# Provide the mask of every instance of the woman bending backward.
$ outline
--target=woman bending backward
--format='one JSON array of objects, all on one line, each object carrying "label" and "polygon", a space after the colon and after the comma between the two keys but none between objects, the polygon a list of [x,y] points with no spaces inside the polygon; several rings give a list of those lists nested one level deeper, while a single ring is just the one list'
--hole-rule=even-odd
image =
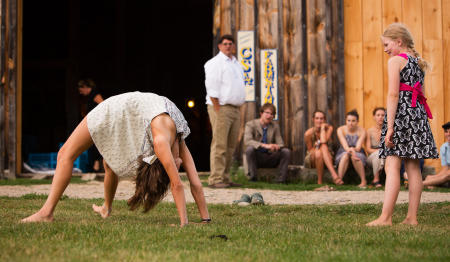
[{"label": "woman bending backward", "polygon": [[111,212],[112,204],[120,177],[136,176],[136,193],[127,201],[132,211],[142,204],[146,213],[164,198],[170,184],[171,189],[180,219],[180,226],[188,225],[184,188],[178,172],[181,163],[186,171],[190,184],[191,191],[200,213],[203,222],[210,221],[202,186],[192,157],[184,141],[190,131],[182,114],[172,102],[164,97],[149,93],[132,92],[111,97],[100,104],[85,117],[70,136],[58,154],[57,165],[49,196],[41,209],[34,214],[22,220],[24,222],[32,222],[53,221],[53,213],[58,201],[66,188],[72,175],[73,162],[77,157],[94,143],[103,157],[105,169],[104,190],[105,201],[102,206],[93,205],[93,210],[105,218],[109,216]]}]

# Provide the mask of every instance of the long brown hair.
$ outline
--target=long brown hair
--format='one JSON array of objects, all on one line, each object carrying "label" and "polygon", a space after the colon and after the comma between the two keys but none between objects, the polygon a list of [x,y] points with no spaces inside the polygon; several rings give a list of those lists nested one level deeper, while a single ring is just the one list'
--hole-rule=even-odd
[{"label": "long brown hair", "polygon": [[418,59],[418,63],[421,69],[425,71],[429,68],[428,64],[424,59],[420,57],[420,55],[415,49],[414,41],[412,36],[410,32],[407,27],[403,24],[399,23],[393,23],[388,26],[384,32],[382,36],[393,40],[397,40],[400,39],[410,52],[414,54],[414,56]]},{"label": "long brown hair", "polygon": [[142,203],[144,210],[144,212],[148,212],[150,210],[163,199],[167,192],[169,187],[170,180],[164,168],[159,159],[156,159],[151,165],[143,161],[141,156],[139,159],[139,167],[137,170],[137,175],[135,180],[136,186],[135,194],[128,200],[128,204],[131,210],[136,210]]}]

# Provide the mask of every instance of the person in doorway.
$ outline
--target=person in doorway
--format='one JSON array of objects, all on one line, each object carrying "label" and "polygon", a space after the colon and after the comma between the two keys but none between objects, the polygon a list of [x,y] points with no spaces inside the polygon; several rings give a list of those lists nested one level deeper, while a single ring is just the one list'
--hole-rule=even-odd
[{"label": "person in doorway", "polygon": [[110,215],[119,177],[136,176],[136,193],[127,201],[132,211],[142,205],[145,213],[153,208],[166,195],[169,185],[180,217],[180,227],[188,224],[184,190],[178,171],[179,167],[183,165],[190,183],[191,192],[198,207],[202,221],[206,223],[210,221],[202,186],[192,157],[184,141],[190,132],[188,125],[179,109],[167,98],[151,93],[132,92],[114,96],[106,100],[89,113],[76,128],[58,153],[57,165],[50,192],[46,202],[38,212],[22,220],[24,222],[36,222],[53,221],[53,213],[58,202],[69,182],[72,175],[73,162],[81,153],[93,144],[97,146],[104,159],[105,174],[104,187],[105,200],[102,206],[93,205],[93,210],[105,218]]},{"label": "person in doorway", "polygon": [[[81,79],[78,83],[78,90],[81,97],[80,102],[80,113],[82,119],[93,109],[99,104],[104,101],[104,100],[97,87],[95,83],[92,79],[88,78],[86,79]],[[90,169],[95,172],[100,172],[100,166],[101,156],[94,144],[93,146],[88,149],[89,165]]]},{"label": "person in doorway", "polygon": [[245,126],[244,140],[244,144],[246,148],[245,155],[248,165],[248,176],[250,181],[257,181],[257,175],[256,171],[258,167],[279,167],[279,175],[276,181],[278,183],[286,183],[288,172],[288,166],[290,159],[290,150],[284,146],[284,144],[278,124],[273,122],[276,111],[275,105],[266,102],[260,109],[260,118],[255,119],[247,122]]},{"label": "person in doorway", "polygon": [[243,69],[233,54],[235,46],[233,37],[230,35],[225,35],[220,38],[218,46],[220,52],[205,64],[205,84],[207,93],[206,98],[207,107],[212,129],[212,136],[210,158],[210,168],[211,172],[208,181],[209,187],[214,188],[223,188],[240,185],[232,182],[230,176],[230,171],[232,156],[236,146],[239,133],[240,121],[240,107],[245,101],[245,95],[244,74]]},{"label": "person in doorway", "polygon": [[307,130],[304,135],[304,139],[306,144],[307,150],[306,156],[304,162],[306,168],[317,168],[318,184],[323,184],[324,165],[327,167],[331,174],[333,181],[336,185],[342,185],[343,182],[336,172],[333,165],[333,152],[331,142],[331,138],[333,131],[333,127],[327,123],[325,113],[317,109],[313,114],[313,127]]}]

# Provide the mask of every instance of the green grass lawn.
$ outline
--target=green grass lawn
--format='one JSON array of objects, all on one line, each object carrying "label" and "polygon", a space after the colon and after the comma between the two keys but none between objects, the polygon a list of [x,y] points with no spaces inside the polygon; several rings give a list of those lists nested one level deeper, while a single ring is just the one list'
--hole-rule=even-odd
[{"label": "green grass lawn", "polygon": [[[51,184],[52,182],[52,178],[48,179],[40,179],[22,178],[17,178],[13,180],[4,179],[0,179],[0,186],[7,185],[9,186],[14,185],[34,185],[47,184]],[[81,177],[72,177],[70,183],[86,183],[89,181],[85,181],[81,180]]]},{"label": "green grass lawn", "polygon": [[[168,225],[178,223],[177,213],[174,204],[162,203],[147,214],[128,211],[125,201],[115,201],[112,216],[105,221],[91,211],[92,203],[102,204],[102,200],[85,200],[64,198],[59,204],[55,213],[56,222],[49,223],[19,224],[19,220],[40,208],[44,201],[44,196],[36,195],[29,195],[19,198],[0,197],[0,261],[265,261],[450,261],[450,240],[449,233],[450,202],[421,205],[419,216],[420,225],[416,227],[407,226],[398,224],[406,214],[407,205],[397,205],[394,219],[395,225],[391,227],[369,228],[363,225],[378,216],[382,205],[353,205],[333,206],[329,205],[277,206],[253,206],[243,207],[227,205],[208,205],[213,222],[207,225],[190,225],[184,228],[172,227]],[[191,221],[198,221],[199,217],[195,205],[189,203],[188,208]],[[226,235],[228,240],[216,237],[210,238],[217,235]]]}]

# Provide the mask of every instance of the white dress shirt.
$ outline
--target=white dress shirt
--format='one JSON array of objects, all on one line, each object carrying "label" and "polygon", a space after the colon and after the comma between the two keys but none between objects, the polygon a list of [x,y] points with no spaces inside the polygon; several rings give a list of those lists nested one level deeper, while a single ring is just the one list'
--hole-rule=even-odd
[{"label": "white dress shirt", "polygon": [[212,105],[210,97],[218,98],[220,105],[231,104],[231,105],[240,106],[245,102],[245,95],[244,72],[242,67],[234,56],[231,59],[221,52],[219,52],[216,56],[211,59],[204,65],[205,71],[205,84],[207,93],[206,98],[206,104]]}]

